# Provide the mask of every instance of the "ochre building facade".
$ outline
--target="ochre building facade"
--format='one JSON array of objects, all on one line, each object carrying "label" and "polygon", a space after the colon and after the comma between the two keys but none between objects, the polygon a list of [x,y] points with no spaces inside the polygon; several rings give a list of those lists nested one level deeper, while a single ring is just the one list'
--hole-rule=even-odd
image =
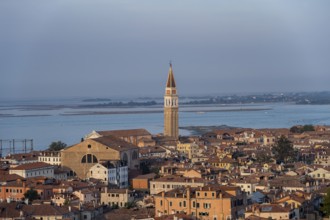
[{"label": "ochre building facade", "polygon": [[91,167],[100,162],[109,160],[116,161],[121,161],[128,165],[129,169],[139,169],[138,147],[132,144],[115,137],[109,136],[92,139],[87,139],[82,142],[67,148],[61,151],[61,156],[62,166],[69,168],[72,172],[72,174],[84,179],[88,178],[88,173]]}]

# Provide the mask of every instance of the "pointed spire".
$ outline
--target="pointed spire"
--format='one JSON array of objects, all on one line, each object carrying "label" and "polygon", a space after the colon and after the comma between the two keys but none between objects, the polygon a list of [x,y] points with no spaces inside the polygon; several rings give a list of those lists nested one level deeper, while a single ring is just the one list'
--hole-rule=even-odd
[{"label": "pointed spire", "polygon": [[169,88],[175,88],[176,86],[176,85],[173,73],[172,66],[172,64],[170,60],[170,67],[169,69],[167,82],[166,87]]}]

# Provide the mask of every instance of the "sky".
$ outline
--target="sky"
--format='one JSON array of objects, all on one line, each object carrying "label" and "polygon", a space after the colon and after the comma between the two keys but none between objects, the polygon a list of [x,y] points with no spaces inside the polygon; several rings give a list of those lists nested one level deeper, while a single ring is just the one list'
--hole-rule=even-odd
[{"label": "sky", "polygon": [[0,100],[15,99],[73,97],[124,97],[147,96],[161,97],[164,93],[169,64],[171,59],[179,94],[185,96],[192,95],[267,92],[314,91],[329,91],[330,73],[330,0],[324,0],[198,0],[117,0],[59,0],[55,1],[33,0],[28,1],[2,0],[0,4]]}]

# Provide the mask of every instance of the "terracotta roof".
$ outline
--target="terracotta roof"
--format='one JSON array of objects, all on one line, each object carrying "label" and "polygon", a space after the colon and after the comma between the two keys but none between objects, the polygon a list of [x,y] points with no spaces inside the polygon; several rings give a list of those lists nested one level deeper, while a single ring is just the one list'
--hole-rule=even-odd
[{"label": "terracotta roof", "polygon": [[131,149],[138,149],[138,147],[121,139],[114,136],[106,136],[104,137],[100,137],[95,139],[91,139],[91,140],[102,144],[107,146],[108,147],[118,151],[125,151]]},{"label": "terracotta roof", "polygon": [[28,205],[20,203],[14,202],[10,202],[12,203],[0,203],[0,217],[1,219],[6,218],[16,218],[20,217],[22,211],[23,216],[21,217],[28,217],[23,219],[31,219],[28,216],[34,217],[37,216],[62,216],[65,214],[69,213],[68,206],[66,207],[61,207],[43,204],[37,205]]},{"label": "terracotta roof", "polygon": [[18,179],[22,179],[20,180],[25,179],[20,176],[16,174],[6,174],[4,175],[0,175],[0,182],[5,182],[16,181]]},{"label": "terracotta roof", "polygon": [[181,182],[179,183],[183,182],[187,182],[192,183],[194,181],[196,183],[205,183],[206,181],[204,179],[200,178],[191,178],[176,176],[172,175],[168,175],[168,176],[161,177],[152,181],[157,182]]},{"label": "terracotta roof", "polygon": [[37,154],[39,153],[35,152],[30,152],[32,153],[26,153],[12,154],[8,155],[3,159],[7,159],[18,160],[38,160],[38,156]]},{"label": "terracotta roof", "polygon": [[154,146],[156,147],[143,147],[139,148],[140,155],[141,154],[156,153],[166,153],[166,150],[160,147]]},{"label": "terracotta roof", "polygon": [[107,189],[107,193],[116,193],[123,194],[130,193],[133,191],[126,189]]},{"label": "terracotta roof", "polygon": [[259,216],[253,215],[251,215],[247,217],[246,216],[245,220],[269,220],[269,218],[264,218]]},{"label": "terracotta roof", "polygon": [[133,216],[137,219],[140,219],[139,217],[142,216],[140,217],[145,216],[142,219],[147,219],[151,217],[153,217],[154,213],[155,213],[154,208],[139,208],[138,210],[134,209],[115,209],[110,212],[104,213],[104,215],[105,219],[110,220],[131,220]]},{"label": "terracotta roof", "polygon": [[17,203],[0,203],[0,218],[3,219],[12,219],[16,218],[20,216],[20,211],[21,210],[17,209]]},{"label": "terracotta roof", "polygon": [[43,168],[48,167],[52,167],[54,166],[43,162],[36,162],[34,163],[29,163],[20,165],[14,168],[11,168],[11,170],[29,170]]},{"label": "terracotta roof", "polygon": [[[266,204],[256,205],[254,204],[255,208],[262,213],[278,213],[289,212],[293,209],[289,206],[284,206],[277,204]],[[246,213],[251,212],[252,212],[252,209],[250,209],[246,211]]]},{"label": "terracotta roof", "polygon": [[118,130],[100,131],[95,131],[98,133],[103,136],[114,136],[118,137],[135,136],[141,136],[152,135],[145,129],[139,128],[141,129],[136,129],[122,130]]},{"label": "terracotta roof", "polygon": [[298,202],[301,204],[307,200],[305,199],[304,198],[293,194],[294,195],[290,195],[277,200],[276,203],[283,203],[288,201],[291,200]]},{"label": "terracotta roof", "polygon": [[58,207],[60,206],[54,206],[45,204],[42,204],[38,205],[30,205],[28,206],[26,205],[22,207],[23,212],[27,213],[34,216],[62,216],[65,214],[69,213],[68,206]]},{"label": "terracotta roof", "polygon": [[222,163],[235,163],[236,161],[235,160],[230,158],[226,156],[227,157],[225,157],[219,162]]},{"label": "terracotta roof", "polygon": [[191,216],[181,213],[177,213],[177,214],[166,215],[159,217],[155,217],[155,220],[173,220],[177,219],[184,220],[194,220],[195,218]]},{"label": "terracotta roof", "polygon": [[134,178],[135,179],[154,179],[157,174],[153,173],[148,173],[150,174],[140,175]]}]

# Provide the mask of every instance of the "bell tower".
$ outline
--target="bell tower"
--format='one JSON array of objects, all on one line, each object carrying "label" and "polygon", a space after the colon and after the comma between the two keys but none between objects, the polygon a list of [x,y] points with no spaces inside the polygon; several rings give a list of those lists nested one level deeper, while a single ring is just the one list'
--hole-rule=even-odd
[{"label": "bell tower", "polygon": [[173,138],[178,139],[179,134],[178,123],[178,98],[175,81],[172,68],[172,64],[170,62],[170,67],[169,69],[164,98],[164,136],[168,136]]}]

